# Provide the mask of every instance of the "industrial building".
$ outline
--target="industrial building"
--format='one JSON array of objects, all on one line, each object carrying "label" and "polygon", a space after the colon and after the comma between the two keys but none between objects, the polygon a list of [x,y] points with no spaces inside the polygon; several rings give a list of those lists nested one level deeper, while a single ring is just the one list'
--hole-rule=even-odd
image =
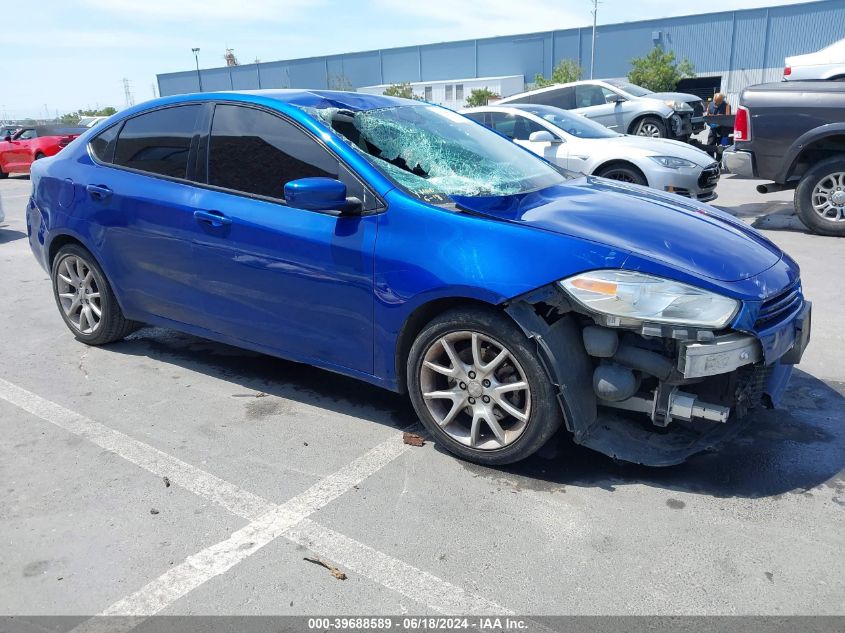
[{"label": "industrial building", "polygon": [[[204,91],[270,88],[364,89],[368,92],[395,83],[411,83],[419,96],[456,108],[462,105],[456,94],[459,85],[464,96],[469,96],[470,85],[504,84],[503,93],[517,92],[533,82],[537,73],[549,77],[554,66],[562,59],[574,59],[588,72],[590,68],[592,27],[586,26],[526,34],[411,46],[162,74],[157,76],[161,96],[200,91],[200,82]],[[696,68],[697,80],[687,82],[680,88],[706,96],[719,89],[733,99],[747,85],[781,79],[784,57],[816,51],[845,36],[845,0],[825,0],[816,2],[603,25],[597,27],[594,78],[625,77],[630,69],[630,59],[647,54],[656,44],[674,52],[679,59],[688,58]]]}]

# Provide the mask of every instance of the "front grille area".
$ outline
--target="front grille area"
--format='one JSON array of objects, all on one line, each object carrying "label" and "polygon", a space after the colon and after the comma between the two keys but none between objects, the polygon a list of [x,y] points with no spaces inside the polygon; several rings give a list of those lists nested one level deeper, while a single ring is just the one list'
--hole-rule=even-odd
[{"label": "front grille area", "polygon": [[715,186],[719,179],[720,175],[720,169],[718,163],[714,162],[702,171],[701,175],[699,176],[698,183],[700,187],[707,188]]},{"label": "front grille area", "polygon": [[803,299],[800,282],[796,282],[784,290],[763,302],[755,324],[755,330],[765,329],[774,325],[791,315],[799,309],[803,303]]}]

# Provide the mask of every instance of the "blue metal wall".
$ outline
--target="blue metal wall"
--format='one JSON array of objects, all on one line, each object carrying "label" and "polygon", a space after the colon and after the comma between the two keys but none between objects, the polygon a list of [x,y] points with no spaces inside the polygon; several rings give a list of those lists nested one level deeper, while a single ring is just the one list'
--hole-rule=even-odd
[{"label": "blue metal wall", "polygon": [[[531,83],[538,72],[549,76],[554,65],[562,59],[576,59],[587,72],[590,62],[591,28],[585,27],[565,30],[444,43],[201,70],[203,90],[220,90],[266,88],[350,88],[388,83],[427,81],[522,74]],[[644,55],[657,43],[692,61],[699,75],[718,74],[734,71],[782,67],[785,56],[815,51],[845,36],[845,0],[826,0],[803,4],[605,25],[597,28],[595,77],[622,77],[629,72],[631,58]],[[158,75],[160,94],[167,95],[199,91],[196,70]]]}]

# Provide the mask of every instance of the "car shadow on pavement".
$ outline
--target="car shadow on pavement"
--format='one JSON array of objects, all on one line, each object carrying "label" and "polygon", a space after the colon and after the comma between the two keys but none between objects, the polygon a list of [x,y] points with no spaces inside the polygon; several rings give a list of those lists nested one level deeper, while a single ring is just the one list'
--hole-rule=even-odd
[{"label": "car shadow on pavement", "polygon": [[27,233],[11,229],[7,229],[0,225],[0,244],[2,244],[22,239],[27,237]]},{"label": "car shadow on pavement", "polygon": [[830,385],[796,369],[785,398],[777,409],[754,411],[747,427],[732,439],[712,450],[691,457],[682,464],[661,469],[620,462],[574,444],[569,433],[561,432],[531,458],[501,470],[546,489],[555,486],[574,487],[597,487],[608,490],[631,484],[641,484],[673,490],[722,497],[760,498],[792,493],[801,494],[812,488],[824,484],[834,489],[845,504],[845,384]]},{"label": "car shadow on pavement", "polygon": [[[553,491],[573,487],[596,487],[608,490],[631,484],[641,484],[668,489],[724,497],[758,498],[805,491],[825,483],[845,497],[845,384],[829,385],[797,369],[784,402],[777,410],[756,412],[747,429],[719,448],[693,457],[683,464],[662,469],[621,462],[575,444],[564,429],[534,456],[508,467],[492,468],[461,462],[471,473],[522,489]],[[232,397],[243,396],[247,389],[368,420],[399,430],[419,422],[407,398],[357,380],[305,365],[225,345],[163,328],[146,328],[107,348],[119,353],[148,357],[222,379],[232,384]],[[436,451],[446,451],[435,444]]]},{"label": "car shadow on pavement", "polygon": [[395,428],[404,428],[418,422],[410,402],[402,396],[358,380],[308,365],[282,359],[223,344],[165,328],[145,327],[120,342],[106,347],[116,352],[148,357],[166,363],[170,363],[232,383],[232,397],[242,397],[250,390],[369,420]]}]

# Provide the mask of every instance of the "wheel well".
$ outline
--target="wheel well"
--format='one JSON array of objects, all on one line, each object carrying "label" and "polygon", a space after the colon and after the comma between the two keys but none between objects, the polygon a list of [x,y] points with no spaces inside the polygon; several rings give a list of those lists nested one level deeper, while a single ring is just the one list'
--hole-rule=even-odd
[{"label": "wheel well", "polygon": [[422,329],[435,318],[446,311],[459,307],[480,307],[488,309],[495,309],[494,305],[478,300],[462,297],[451,297],[434,300],[419,307],[405,320],[397,340],[395,357],[397,385],[399,392],[403,393],[407,392],[406,377],[406,366],[411,347]]},{"label": "wheel well", "polygon": [[594,174],[598,175],[598,173],[610,167],[623,166],[631,169],[639,174],[648,185],[648,179],[641,169],[640,169],[634,164],[628,161],[615,159],[614,160],[610,160],[600,165],[593,170]]},{"label": "wheel well", "polygon": [[49,247],[48,256],[48,264],[51,268],[56,255],[63,246],[70,244],[75,244],[87,251],[88,249],[77,239],[69,235],[59,235],[52,240]]},{"label": "wheel well", "polygon": [[821,161],[841,155],[845,157],[845,134],[835,134],[812,142],[803,148],[792,164],[786,175],[787,180],[794,179],[798,179],[808,170]]},{"label": "wheel well", "polygon": [[627,133],[630,134],[634,134],[636,129],[642,120],[649,118],[655,119],[666,125],[666,122],[659,115],[652,113],[638,116],[633,120],[629,126]]}]

